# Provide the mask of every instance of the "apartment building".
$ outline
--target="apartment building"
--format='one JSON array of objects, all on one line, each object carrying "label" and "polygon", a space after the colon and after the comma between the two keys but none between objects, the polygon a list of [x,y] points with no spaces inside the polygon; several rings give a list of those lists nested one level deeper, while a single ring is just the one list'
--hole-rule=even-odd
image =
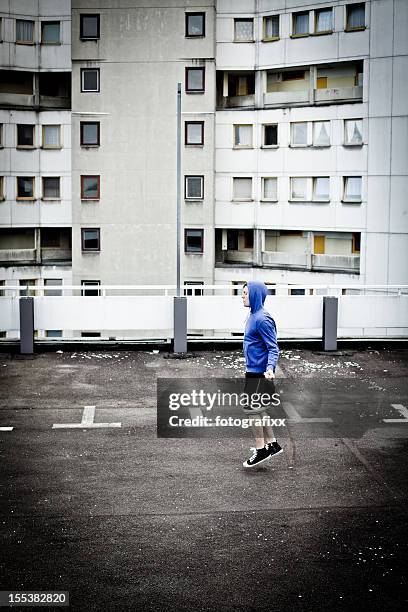
[{"label": "apartment building", "polygon": [[[0,285],[44,284],[51,287],[46,293],[51,296],[59,293],[55,286],[72,283],[71,246],[72,213],[71,208],[71,13],[70,2],[65,0],[30,2],[22,0],[3,1],[0,7]],[[41,335],[53,335],[53,330],[42,330]]]},{"label": "apartment building", "polygon": [[217,4],[217,103],[216,121],[215,282],[241,282],[255,278],[270,283],[376,283],[381,284],[406,283],[408,278],[408,213],[406,200],[408,157],[407,142],[408,98],[404,75],[408,67],[406,27],[408,23],[408,3],[397,0],[338,0],[326,2],[267,0],[234,2],[219,0]]},{"label": "apartment building", "polygon": [[182,83],[182,282],[192,284],[234,284],[255,278],[270,283],[394,284],[408,282],[408,207],[406,202],[408,155],[407,29],[408,3],[402,0],[315,0],[211,0],[196,2],[124,0],[119,4],[108,0],[48,0],[3,2],[0,27],[0,283],[32,281],[84,285],[84,295],[98,295],[99,284],[174,284],[176,276],[176,83]]}]

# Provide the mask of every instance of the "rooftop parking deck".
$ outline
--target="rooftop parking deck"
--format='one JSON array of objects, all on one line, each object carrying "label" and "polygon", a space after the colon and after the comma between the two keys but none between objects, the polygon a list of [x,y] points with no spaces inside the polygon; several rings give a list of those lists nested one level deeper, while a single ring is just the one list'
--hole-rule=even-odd
[{"label": "rooftop parking deck", "polygon": [[349,436],[329,424],[327,430],[310,429],[308,434],[292,417],[278,435],[285,452],[257,469],[244,470],[241,463],[249,456],[250,438],[158,439],[156,432],[156,378],[242,377],[244,364],[241,351],[200,350],[183,359],[170,359],[167,350],[65,351],[48,352],[24,358],[16,354],[0,354],[0,446],[2,502],[0,520],[2,539],[0,560],[2,590],[69,590],[71,610],[259,610],[273,607],[304,611],[365,609],[391,611],[407,609],[405,538],[408,450],[408,349],[373,345],[364,349],[346,348],[332,354],[294,346],[282,348],[277,377],[293,384],[344,382],[346,388],[358,382],[362,405],[352,415],[359,424],[368,416],[367,424]]}]

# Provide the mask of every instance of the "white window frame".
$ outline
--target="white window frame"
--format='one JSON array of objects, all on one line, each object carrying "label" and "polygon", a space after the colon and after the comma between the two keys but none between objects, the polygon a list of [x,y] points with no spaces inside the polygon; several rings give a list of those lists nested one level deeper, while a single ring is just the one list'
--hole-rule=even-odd
[{"label": "white window frame", "polygon": [[[90,68],[86,68],[86,67],[81,69],[81,93],[99,93],[100,91],[100,69],[95,67]],[[92,70],[96,71],[97,75],[97,89],[84,89],[85,72],[87,71],[91,71]]]},{"label": "white window frame", "polygon": [[[278,122],[270,122],[266,123],[262,123],[262,135],[261,148],[268,149],[274,149],[279,148],[279,137],[280,133],[279,124]],[[265,137],[266,127],[268,127],[269,126],[276,126],[277,130],[277,144],[273,145],[269,145],[265,144]]]},{"label": "white window frame", "polygon": [[[324,7],[314,9],[312,12],[313,14],[313,34],[317,36],[321,36],[325,35],[332,34],[334,30],[334,7],[332,6],[322,6]],[[317,30],[317,13],[324,11],[325,9],[326,11],[331,10],[331,26],[332,26],[330,30],[320,31]]]},{"label": "white window frame", "polygon": [[[61,177],[59,176],[42,176],[42,186],[41,184],[42,190],[42,198],[40,199],[47,201],[59,201],[62,199],[61,196]],[[44,182],[46,179],[58,179],[59,181],[59,195],[57,196],[47,196],[45,195]]]},{"label": "white window frame", "polygon": [[[185,175],[185,200],[188,201],[203,201],[204,199],[204,176],[202,175]],[[199,178],[200,180],[200,185],[201,187],[200,192],[200,196],[198,197],[189,196],[188,193],[188,185],[189,179],[196,179]]]},{"label": "white window frame", "polygon": [[[236,149],[253,149],[254,147],[254,128],[253,124],[236,123],[238,124],[233,124],[233,148]],[[238,127],[250,127],[251,129],[251,144],[249,145],[245,145],[237,144],[236,141],[236,128],[240,128]]]},{"label": "white window frame", "polygon": [[[303,9],[305,10],[299,9],[301,10],[295,10],[290,13],[290,38],[299,38],[306,37],[310,36],[313,31],[311,28],[311,13],[312,11],[308,9]],[[308,32],[303,34],[299,34],[295,33],[294,22],[295,24],[295,15],[301,13],[308,13]]]},{"label": "white window frame", "polygon": [[[307,202],[311,201],[312,197],[312,193],[311,189],[312,183],[312,178],[303,176],[289,176],[289,197],[288,202]],[[296,198],[292,196],[292,181],[295,179],[306,179],[306,193],[305,198]]]},{"label": "white window frame", "polygon": [[[61,24],[62,24],[61,20],[55,19],[45,19],[47,20],[43,20],[40,22],[40,26],[41,44],[44,45],[61,45],[62,43],[62,28]],[[43,40],[43,26],[49,24],[49,23],[53,24],[58,23],[59,25],[59,40],[56,42],[47,42]]]},{"label": "white window frame", "polygon": [[[348,176],[343,176],[342,195],[342,202],[347,203],[355,204],[359,204],[362,203],[363,199],[363,179],[362,175],[346,175]],[[360,197],[359,199],[353,198],[346,198],[346,191],[347,181],[351,178],[360,178],[361,189],[360,192]]]},{"label": "white window frame", "polygon": [[[15,20],[15,33],[14,40],[15,38],[15,43],[20,45],[35,45],[36,39],[36,24],[35,20],[31,19],[17,18]],[[33,23],[33,37],[31,41],[27,41],[17,40],[17,21],[28,21],[32,23]]]},{"label": "white window frame", "polygon": [[[349,32],[364,31],[367,27],[367,7],[366,2],[356,1],[358,2],[353,2],[344,5],[344,30],[347,34]],[[347,17],[348,7],[352,7],[353,5],[357,5],[360,4],[364,4],[364,26],[353,27],[349,28],[347,22]]]},{"label": "white window frame", "polygon": [[[231,187],[231,201],[238,202],[250,202],[254,200],[254,180],[252,176],[234,176],[233,178],[232,176]],[[251,197],[247,198],[238,198],[234,196],[234,183],[235,179],[250,179],[251,181]]]},{"label": "white window frame", "polygon": [[[290,122],[290,148],[305,148],[312,145],[312,138],[311,123],[313,122],[307,121],[292,121],[294,122]],[[296,124],[300,124],[298,123],[306,124],[306,144],[295,144],[293,141],[293,126]]]},{"label": "white window frame", "polygon": [[[261,201],[264,202],[278,202],[279,198],[278,192],[279,186],[279,181],[277,176],[263,176],[261,180]],[[269,180],[267,179],[274,179],[276,182],[276,197],[274,198],[267,198],[265,195],[265,180]]]}]

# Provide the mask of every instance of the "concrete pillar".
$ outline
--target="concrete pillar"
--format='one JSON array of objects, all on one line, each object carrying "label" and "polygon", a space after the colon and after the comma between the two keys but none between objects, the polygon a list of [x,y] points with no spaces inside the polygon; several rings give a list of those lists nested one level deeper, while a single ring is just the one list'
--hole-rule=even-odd
[{"label": "concrete pillar", "polygon": [[19,300],[20,326],[20,354],[34,354],[34,301],[32,297],[21,297]]},{"label": "concrete pillar", "polygon": [[254,266],[261,267],[262,265],[262,233],[264,230],[256,228],[254,230],[253,253],[253,262]]},{"label": "concrete pillar", "polygon": [[323,350],[328,351],[332,351],[337,350],[337,330],[338,308],[338,298],[325,296],[323,298],[323,313],[322,336]]},{"label": "concrete pillar", "polygon": [[187,301],[186,297],[174,297],[174,338],[173,353],[187,353]]}]

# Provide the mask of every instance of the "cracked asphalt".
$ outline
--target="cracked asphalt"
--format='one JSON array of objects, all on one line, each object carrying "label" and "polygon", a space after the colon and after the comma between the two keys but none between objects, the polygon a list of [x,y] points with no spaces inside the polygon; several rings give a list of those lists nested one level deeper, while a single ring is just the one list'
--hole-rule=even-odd
[{"label": "cracked asphalt", "polygon": [[[404,409],[408,409],[408,349],[375,346],[329,354],[306,348],[282,348],[277,377],[307,390],[310,380],[328,388],[334,382],[352,390],[357,384],[361,398],[372,419],[350,436],[333,429],[312,429],[307,436],[299,423],[289,421],[280,438],[285,453],[254,470],[244,470],[241,462],[249,456],[249,438],[159,439],[156,432],[156,378],[242,377],[244,364],[240,350],[199,350],[184,360],[168,359],[166,351],[54,351],[27,358],[5,353],[0,354],[0,427],[14,429],[0,431],[0,590],[70,591],[70,610],[253,611],[272,609],[312,612],[345,610],[396,611],[408,609],[406,542],[408,455],[408,420],[404,422]],[[94,423],[120,423],[121,427],[52,428],[57,424],[81,424],[85,406],[95,406]],[[357,404],[350,417],[361,424],[367,414]]]}]

